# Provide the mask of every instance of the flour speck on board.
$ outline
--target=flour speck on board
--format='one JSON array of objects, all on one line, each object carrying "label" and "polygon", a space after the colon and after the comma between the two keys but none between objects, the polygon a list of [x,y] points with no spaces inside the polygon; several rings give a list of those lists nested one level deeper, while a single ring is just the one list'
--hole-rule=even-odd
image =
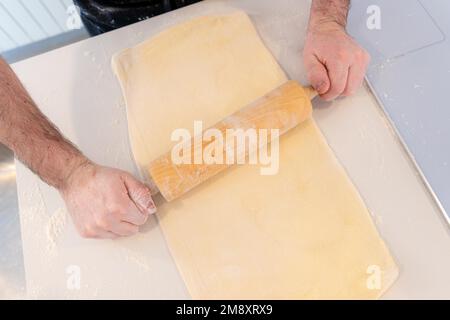
[{"label": "flour speck on board", "polygon": [[47,240],[48,242],[47,247],[48,251],[54,251],[57,245],[59,237],[63,232],[65,228],[67,220],[67,216],[66,212],[64,208],[58,208],[52,215],[49,220],[47,224],[46,230]]},{"label": "flour speck on board", "polygon": [[129,255],[125,257],[126,261],[130,262],[134,264],[144,271],[150,271],[151,269],[145,258],[139,256],[133,255]]},{"label": "flour speck on board", "polygon": [[124,249],[123,255],[125,260],[126,261],[135,265],[139,268],[146,272],[147,272],[151,271],[151,267],[148,261],[147,257],[146,257],[139,253],[128,249]]}]

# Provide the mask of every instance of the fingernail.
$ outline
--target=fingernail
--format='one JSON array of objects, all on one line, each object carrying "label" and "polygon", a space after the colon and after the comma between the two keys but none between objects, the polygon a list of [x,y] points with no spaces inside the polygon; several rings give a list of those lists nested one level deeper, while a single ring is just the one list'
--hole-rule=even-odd
[{"label": "fingernail", "polygon": [[149,207],[148,210],[147,209],[149,215],[153,215],[153,214],[157,213],[157,209],[156,206],[153,205]]},{"label": "fingernail", "polygon": [[318,93],[322,93],[323,88],[325,84],[325,82],[321,81],[323,82],[319,82],[321,83],[315,85],[314,87],[315,89]]},{"label": "fingernail", "polygon": [[145,209],[147,213],[147,214],[151,215],[156,213],[157,211],[156,205],[155,204],[153,200],[153,199],[150,198],[148,202],[146,204]]}]

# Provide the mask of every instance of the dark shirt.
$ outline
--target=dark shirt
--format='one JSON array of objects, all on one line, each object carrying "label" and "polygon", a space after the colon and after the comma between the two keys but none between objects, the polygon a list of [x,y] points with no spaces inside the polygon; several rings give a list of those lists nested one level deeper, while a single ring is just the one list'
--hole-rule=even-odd
[{"label": "dark shirt", "polygon": [[72,0],[80,9],[81,18],[86,28],[91,35],[96,35],[116,29],[172,10],[200,1],[202,0]]}]

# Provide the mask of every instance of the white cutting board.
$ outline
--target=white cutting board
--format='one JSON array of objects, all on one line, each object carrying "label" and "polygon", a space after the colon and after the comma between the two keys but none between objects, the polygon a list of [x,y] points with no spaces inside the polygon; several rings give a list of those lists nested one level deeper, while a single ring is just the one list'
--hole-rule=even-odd
[{"label": "white cutting board", "polygon": [[[18,63],[13,67],[40,108],[54,122],[68,138],[75,142],[88,157],[101,164],[120,168],[136,173],[129,150],[124,104],[118,84],[110,68],[110,58],[116,52],[134,45],[172,25],[200,15],[225,13],[237,9],[243,9],[249,14],[267,45],[291,78],[307,84],[301,60],[301,54],[309,11],[309,1],[291,0],[276,1],[266,0],[238,0],[218,1],[210,0],[161,16]],[[392,251],[400,267],[400,277],[392,289],[386,294],[385,298],[450,298],[450,235],[441,215],[370,93],[365,87],[353,97],[339,100],[333,103],[315,103],[314,116],[334,151],[365,200],[383,237]],[[44,183],[18,162],[17,177],[27,287],[30,298],[142,298],[155,299],[188,298],[187,292],[172,259],[156,221],[150,221],[139,236],[115,241],[82,240],[76,233],[69,219],[61,219],[64,205],[58,193]]]}]

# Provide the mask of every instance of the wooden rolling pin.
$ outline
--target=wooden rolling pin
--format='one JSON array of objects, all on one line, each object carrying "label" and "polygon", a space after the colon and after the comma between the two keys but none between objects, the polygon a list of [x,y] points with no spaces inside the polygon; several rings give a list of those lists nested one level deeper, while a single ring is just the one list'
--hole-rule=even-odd
[{"label": "wooden rolling pin", "polygon": [[[221,131],[225,138],[226,129],[279,129],[280,136],[310,117],[312,112],[311,100],[318,94],[311,88],[304,88],[295,81],[289,81],[276,89],[218,123],[212,127]],[[170,151],[150,163],[148,167],[148,171],[151,178],[152,193],[160,192],[167,201],[175,200],[203,182],[216,175],[230,166],[229,164],[177,164],[173,163]],[[197,143],[197,147],[201,147],[200,153],[211,141],[200,140],[201,144]],[[191,155],[195,154],[195,137],[190,141]],[[224,144],[223,152],[225,158],[227,151]]]}]

